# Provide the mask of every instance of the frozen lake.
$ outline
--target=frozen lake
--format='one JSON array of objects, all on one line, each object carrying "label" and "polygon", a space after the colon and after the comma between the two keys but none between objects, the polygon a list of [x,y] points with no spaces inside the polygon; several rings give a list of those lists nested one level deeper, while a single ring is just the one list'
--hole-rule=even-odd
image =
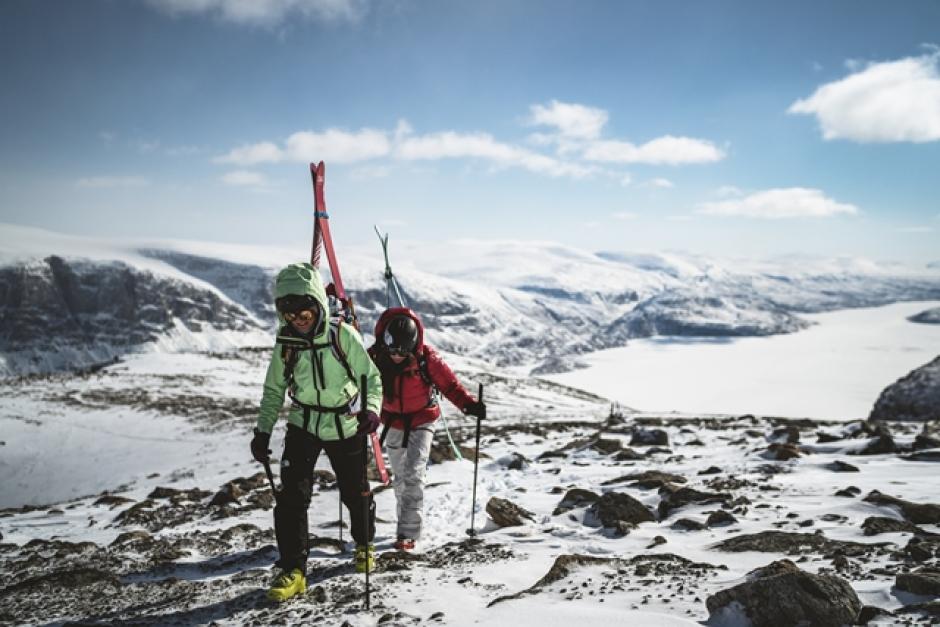
[{"label": "frozen lake", "polygon": [[865,418],[883,388],[940,354],[940,325],[912,323],[905,318],[940,304],[932,300],[803,316],[816,325],[799,333],[758,338],[655,338],[634,340],[626,347],[597,352],[583,357],[589,368],[545,378],[594,392],[640,410],[769,415],[834,419]]}]

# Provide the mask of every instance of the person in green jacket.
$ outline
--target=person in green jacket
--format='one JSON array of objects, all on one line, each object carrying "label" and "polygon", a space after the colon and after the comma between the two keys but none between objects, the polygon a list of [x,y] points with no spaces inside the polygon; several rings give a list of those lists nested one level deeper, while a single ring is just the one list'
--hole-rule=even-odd
[{"label": "person in green jacket", "polygon": [[[252,455],[257,461],[268,463],[270,438],[286,393],[291,401],[280,474],[282,487],[276,495],[274,522],[279,554],[276,565],[280,570],[268,593],[269,599],[282,601],[306,590],[305,567],[309,551],[307,510],[311,499],[313,470],[320,452],[325,450],[337,479],[342,501],[349,512],[352,536],[357,544],[355,558],[357,571],[362,572],[373,567],[374,507],[363,461],[367,435],[378,428],[382,394],[381,376],[368,354],[357,331],[346,323],[330,320],[327,296],[318,270],[308,263],[295,263],[284,268],[276,278],[275,294],[280,326],[274,351],[267,371],[257,424],[251,444]],[[366,412],[360,410],[359,381],[364,374],[367,381]],[[368,499],[368,518],[364,512],[364,499]]]}]

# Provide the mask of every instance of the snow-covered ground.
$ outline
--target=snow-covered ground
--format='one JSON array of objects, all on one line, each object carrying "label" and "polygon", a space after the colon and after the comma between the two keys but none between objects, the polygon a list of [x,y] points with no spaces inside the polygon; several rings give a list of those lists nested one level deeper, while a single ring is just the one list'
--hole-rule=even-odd
[{"label": "snow-covered ground", "polygon": [[595,352],[582,358],[589,368],[546,377],[647,411],[667,411],[766,415],[847,420],[867,417],[880,392],[891,383],[940,354],[940,325],[916,324],[906,318],[938,304],[934,302],[912,302],[803,316],[816,324],[798,333],[765,337],[733,338],[688,338],[662,337],[632,340],[626,347]]}]

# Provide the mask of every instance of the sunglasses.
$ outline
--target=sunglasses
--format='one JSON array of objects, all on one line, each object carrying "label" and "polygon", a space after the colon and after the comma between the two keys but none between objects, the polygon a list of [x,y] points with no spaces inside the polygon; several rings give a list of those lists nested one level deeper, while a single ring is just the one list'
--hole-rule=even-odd
[{"label": "sunglasses", "polygon": [[406,356],[410,355],[411,351],[395,347],[387,347],[387,351],[390,355],[401,356]]},{"label": "sunglasses", "polygon": [[302,309],[302,310],[291,312],[285,312],[282,314],[285,320],[288,322],[311,323],[317,319],[317,315],[313,310],[307,309]]}]

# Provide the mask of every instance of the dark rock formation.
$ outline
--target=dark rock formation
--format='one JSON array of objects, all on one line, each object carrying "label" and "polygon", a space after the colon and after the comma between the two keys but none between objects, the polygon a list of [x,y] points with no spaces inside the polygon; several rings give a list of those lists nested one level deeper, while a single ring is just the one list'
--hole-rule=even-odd
[{"label": "dark rock formation", "polygon": [[852,556],[861,555],[886,547],[888,543],[869,544],[835,540],[830,539],[819,533],[797,533],[778,531],[765,531],[754,534],[740,535],[724,540],[712,547],[720,551],[733,552],[752,551],[782,553],[793,555],[798,555],[811,552],[816,553],[829,553],[838,551],[845,555]]},{"label": "dark rock formation", "polygon": [[724,510],[717,510],[709,515],[706,521],[707,527],[724,526],[738,523],[736,518],[730,513]]},{"label": "dark rock formation", "polygon": [[919,535],[936,535],[926,531],[909,522],[886,517],[867,517],[863,523],[862,527],[866,536],[870,536],[885,533],[907,532]]},{"label": "dark rock formation", "polygon": [[754,627],[774,627],[803,624],[819,627],[836,627],[853,624],[863,606],[855,592],[846,580],[835,576],[811,574],[801,570],[788,560],[783,560],[751,573],[749,581],[719,592],[707,598],[706,605],[712,616],[734,601],[741,605]]},{"label": "dark rock formation", "polygon": [[879,505],[887,505],[897,507],[905,518],[909,521],[916,524],[940,524],[940,505],[927,503],[923,504],[910,502],[899,498],[884,494],[874,489],[862,500]]},{"label": "dark rock formation", "polygon": [[654,522],[655,518],[650,510],[638,500],[626,494],[614,492],[607,492],[589,508],[585,521],[589,524],[595,523],[601,526],[614,528],[618,527],[618,523],[625,523],[634,527],[643,522]]},{"label": "dark rock formation", "polygon": [[916,571],[909,573],[898,574],[896,578],[896,588],[915,594],[926,596],[940,596],[940,570],[933,568],[921,568]]},{"label": "dark rock formation", "polygon": [[524,519],[534,520],[534,514],[531,512],[522,508],[508,500],[496,497],[492,497],[488,502],[486,506],[486,512],[498,527],[520,526],[524,524]]},{"label": "dark rock formation", "polygon": [[556,507],[552,515],[558,515],[580,507],[585,507],[592,504],[598,500],[600,496],[592,491],[576,488],[568,491]]},{"label": "dark rock formation", "polygon": [[840,460],[837,460],[832,462],[826,466],[830,470],[837,472],[859,472],[859,468],[853,465],[847,463]]},{"label": "dark rock formation", "polygon": [[647,429],[639,428],[633,432],[629,446],[641,445],[639,446],[669,446],[669,440],[668,435],[663,429]]},{"label": "dark rock formation", "polygon": [[686,478],[680,475],[658,471],[647,471],[642,473],[633,473],[603,482],[601,485],[611,485],[620,483],[629,482],[631,486],[646,489],[660,488],[667,484],[676,483],[683,484],[687,482]]},{"label": "dark rock formation", "polygon": [[659,515],[661,519],[667,518],[673,511],[691,503],[704,504],[719,502],[724,503],[730,502],[733,498],[732,495],[725,493],[715,493],[699,491],[689,487],[675,488],[672,486],[664,486],[660,491],[663,496],[658,507]]},{"label": "dark rock formation", "polygon": [[940,420],[940,355],[930,362],[912,371],[883,390],[870,413],[870,420],[923,421]]}]

